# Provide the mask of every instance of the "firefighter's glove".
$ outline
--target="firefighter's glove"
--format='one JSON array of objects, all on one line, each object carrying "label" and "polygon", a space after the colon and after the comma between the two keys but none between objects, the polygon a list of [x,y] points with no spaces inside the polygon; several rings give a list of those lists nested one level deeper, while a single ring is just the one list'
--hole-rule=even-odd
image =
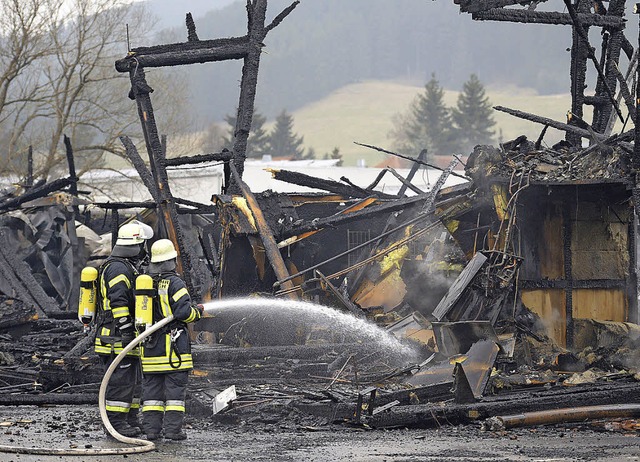
[{"label": "firefighter's glove", "polygon": [[199,304],[195,305],[195,307],[198,311],[201,318],[204,314],[204,306],[202,304]]},{"label": "firefighter's glove", "polygon": [[133,341],[135,337],[135,333],[133,329],[133,328],[129,329],[128,329],[121,331],[121,336],[122,346],[124,347]]}]

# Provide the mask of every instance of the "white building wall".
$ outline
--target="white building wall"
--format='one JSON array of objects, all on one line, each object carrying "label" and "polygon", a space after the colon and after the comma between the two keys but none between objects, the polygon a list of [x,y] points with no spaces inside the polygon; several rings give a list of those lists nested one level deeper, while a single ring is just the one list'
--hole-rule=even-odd
[{"label": "white building wall", "polygon": [[[297,161],[258,161],[250,160],[245,163],[243,178],[255,194],[267,190],[290,193],[299,192],[320,192],[320,191],[276,180],[267,169],[280,169],[303,173],[311,176],[340,182],[340,177],[346,177],[353,183],[361,187],[368,187],[383,169],[362,167],[337,167],[334,160]],[[136,171],[132,170],[116,172],[110,170],[92,171],[81,178],[80,190],[92,190],[92,200],[97,202],[108,201],[146,201],[152,198],[139,178]],[[174,196],[209,205],[212,195],[220,194],[223,183],[223,170],[221,165],[212,167],[190,167],[182,169],[172,169],[168,171],[170,186]],[[422,191],[430,191],[442,172],[434,169],[419,169],[411,183]],[[403,184],[388,171],[374,189],[390,194],[396,194]],[[458,177],[450,176],[444,186],[451,186],[466,181]],[[410,169],[395,169],[402,177],[406,177]],[[416,194],[408,190],[407,195]]]}]

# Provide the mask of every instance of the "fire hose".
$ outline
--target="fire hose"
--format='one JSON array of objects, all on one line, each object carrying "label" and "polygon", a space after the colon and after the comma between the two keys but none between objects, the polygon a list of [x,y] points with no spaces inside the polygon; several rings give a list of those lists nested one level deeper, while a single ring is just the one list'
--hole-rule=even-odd
[{"label": "fire hose", "polygon": [[153,451],[156,447],[154,443],[150,441],[142,439],[126,437],[118,433],[110,423],[107,415],[106,406],[106,390],[111,376],[116,368],[126,355],[147,337],[174,320],[173,314],[157,323],[146,329],[124,348],[114,359],[104,375],[99,391],[98,402],[100,415],[103,425],[112,437],[118,441],[127,444],[135,445],[134,447],[118,448],[56,448],[34,447],[24,447],[0,445],[0,453],[34,454],[47,455],[110,455],[133,454],[148,452]]}]

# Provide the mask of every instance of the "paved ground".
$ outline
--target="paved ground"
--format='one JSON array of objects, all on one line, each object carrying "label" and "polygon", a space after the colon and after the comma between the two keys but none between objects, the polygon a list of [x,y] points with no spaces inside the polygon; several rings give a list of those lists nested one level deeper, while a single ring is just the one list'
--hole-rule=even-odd
[{"label": "paved ground", "polygon": [[[0,461],[30,462],[77,461],[103,461],[132,460],[149,462],[190,461],[308,461],[312,462],[346,460],[351,462],[422,461],[640,461],[640,439],[636,432],[624,433],[617,431],[595,430],[584,426],[519,429],[498,433],[482,431],[478,426],[444,427],[433,430],[368,430],[337,425],[317,427],[298,425],[290,421],[256,424],[228,424],[214,423],[207,419],[189,419],[188,440],[180,443],[159,443],[155,451],[143,454],[98,456],[56,456],[0,453]],[[0,444],[21,447],[90,448],[126,446],[119,443],[107,440],[102,432],[97,410],[91,406],[68,406],[46,407],[0,407]]]}]

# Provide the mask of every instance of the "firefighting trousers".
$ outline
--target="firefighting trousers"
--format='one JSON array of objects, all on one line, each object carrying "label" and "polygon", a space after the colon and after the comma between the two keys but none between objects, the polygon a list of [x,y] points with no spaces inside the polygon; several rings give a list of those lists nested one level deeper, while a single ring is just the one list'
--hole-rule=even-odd
[{"label": "firefighting trousers", "polygon": [[145,373],[143,378],[142,387],[143,392],[142,399],[143,427],[146,435],[158,435],[164,427],[165,434],[177,434],[181,432],[185,414],[185,402],[189,371],[174,372],[154,374],[150,373]]},{"label": "firefighting trousers", "polygon": [[[126,356],[115,369],[110,379],[106,392],[106,410],[110,421],[116,429],[123,423],[128,420],[129,413],[135,416],[140,405],[141,377],[141,371],[140,360],[138,357]],[[111,355],[99,355],[101,361],[105,372],[111,364],[115,356]]]}]

